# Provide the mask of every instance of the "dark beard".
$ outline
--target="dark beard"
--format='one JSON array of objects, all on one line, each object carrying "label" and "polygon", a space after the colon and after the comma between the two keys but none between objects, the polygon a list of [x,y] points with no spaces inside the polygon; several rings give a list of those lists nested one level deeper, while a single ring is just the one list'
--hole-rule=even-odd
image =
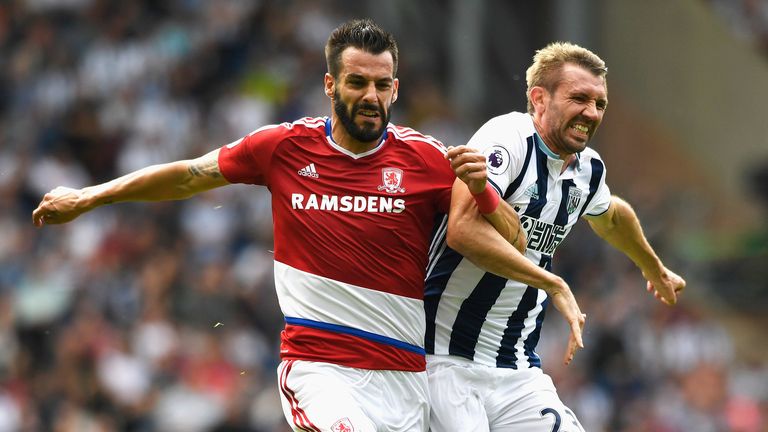
[{"label": "dark beard", "polygon": [[[338,92],[334,96],[334,110],[341,123],[347,131],[351,137],[358,141],[366,143],[378,140],[383,134],[389,122],[391,112],[384,113],[384,109],[381,105],[377,106],[369,104],[356,104],[352,106],[351,113],[347,112],[346,107],[339,97]],[[361,127],[354,123],[353,118],[356,113],[361,110],[373,110],[377,111],[382,119],[384,120],[379,128],[375,128],[366,126]]]}]

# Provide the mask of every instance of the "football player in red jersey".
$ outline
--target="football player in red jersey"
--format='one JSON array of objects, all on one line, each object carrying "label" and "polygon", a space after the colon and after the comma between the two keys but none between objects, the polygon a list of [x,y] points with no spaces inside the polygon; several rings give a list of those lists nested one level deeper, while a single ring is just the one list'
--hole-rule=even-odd
[{"label": "football player in red jersey", "polygon": [[[335,28],[326,45],[327,72],[323,85],[332,105],[330,118],[304,118],[291,123],[265,126],[236,141],[196,158],[147,167],[102,184],[78,189],[59,187],[46,194],[32,216],[35,226],[66,223],[99,206],[126,201],[177,200],[232,183],[264,185],[271,190],[274,219],[275,286],[285,320],[278,371],[280,396],[286,419],[295,430],[322,431],[356,430],[427,431],[429,410],[425,369],[423,285],[431,235],[437,215],[448,213],[453,189],[470,187],[479,211],[511,242],[523,241],[514,211],[487,188],[485,156],[464,146],[446,150],[439,141],[406,127],[390,124],[391,108],[397,98],[399,83],[397,76],[398,49],[393,37],[369,20],[353,20]],[[558,308],[572,325],[573,350],[579,344],[583,317],[566,284],[560,290]]]}]

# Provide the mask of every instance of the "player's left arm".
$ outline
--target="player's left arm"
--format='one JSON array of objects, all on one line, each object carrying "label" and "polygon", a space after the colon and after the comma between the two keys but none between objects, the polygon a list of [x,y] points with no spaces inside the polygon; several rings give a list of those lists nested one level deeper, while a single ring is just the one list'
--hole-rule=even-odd
[{"label": "player's left arm", "polygon": [[614,247],[622,252],[634,262],[647,280],[647,290],[653,293],[655,297],[664,303],[670,305],[675,304],[686,285],[685,280],[677,274],[666,268],[649,243],[643,232],[640,222],[634,210],[627,202],[616,196],[612,196],[608,210],[597,216],[584,215],[595,233]]}]

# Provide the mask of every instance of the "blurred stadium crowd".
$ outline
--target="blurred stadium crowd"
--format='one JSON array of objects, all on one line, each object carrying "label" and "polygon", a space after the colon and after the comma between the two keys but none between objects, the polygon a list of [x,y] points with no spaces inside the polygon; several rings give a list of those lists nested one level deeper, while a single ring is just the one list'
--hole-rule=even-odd
[{"label": "blurred stadium crowd", "polygon": [[768,56],[768,2],[761,0],[707,0],[711,5],[714,10],[726,23],[728,28],[737,38],[753,45]]},{"label": "blurred stadium crowd", "polygon": [[[78,187],[103,181],[150,164],[197,156],[266,124],[330,112],[321,84],[325,66],[322,47],[330,30],[350,15],[339,15],[343,1],[297,2],[219,0],[134,1],[82,0],[0,1],[0,326],[0,431],[113,432],[229,431],[268,432],[287,431],[277,397],[275,371],[282,318],[273,292],[269,195],[264,188],[231,186],[183,202],[109,205],[62,227],[34,229],[30,214],[44,193],[58,185]],[[553,310],[539,349],[564,401],[577,413],[588,431],[733,432],[768,432],[768,359],[736,352],[733,333],[708,311],[687,300],[674,309],[661,306],[645,292],[643,279],[627,259],[610,251],[582,225],[558,252],[555,269],[569,281],[588,316],[585,348],[569,368],[559,365],[566,339],[565,324]],[[395,120],[434,135],[448,144],[460,144],[484,118],[458,124],[439,87],[426,86],[403,93]],[[636,205],[649,237],[670,267],[687,277],[692,267],[663,247],[669,225],[662,209]],[[407,67],[408,39],[398,34],[403,55],[402,89],[423,81],[419,70]]]}]

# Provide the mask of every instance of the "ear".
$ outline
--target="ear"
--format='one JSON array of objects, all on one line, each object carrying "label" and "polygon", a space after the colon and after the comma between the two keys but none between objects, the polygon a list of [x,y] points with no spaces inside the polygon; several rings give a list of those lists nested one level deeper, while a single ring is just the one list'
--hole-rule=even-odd
[{"label": "ear", "polygon": [[538,86],[534,86],[534,87],[530,89],[529,95],[529,99],[534,107],[535,112],[543,112],[547,102],[549,95],[548,91],[542,87]]},{"label": "ear", "polygon": [[325,93],[329,98],[333,99],[334,92],[335,88],[335,81],[333,77],[330,73],[326,73],[324,76],[324,89]]},{"label": "ear", "polygon": [[395,78],[393,81],[393,91],[391,101],[391,103],[393,103],[398,99],[399,79]]}]

